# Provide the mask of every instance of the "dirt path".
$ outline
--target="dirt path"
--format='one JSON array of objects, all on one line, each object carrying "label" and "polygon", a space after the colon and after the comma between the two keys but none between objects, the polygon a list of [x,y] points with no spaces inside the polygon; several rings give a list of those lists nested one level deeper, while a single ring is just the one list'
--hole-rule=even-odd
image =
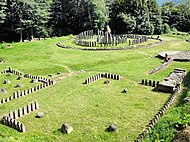
[{"label": "dirt path", "polygon": [[69,73],[73,72],[72,69],[71,69],[67,66],[64,65],[65,68],[67,69]]},{"label": "dirt path", "polygon": [[78,74],[80,74],[85,72],[87,71],[82,70],[75,72],[74,72],[70,70],[69,69],[69,73],[65,73],[61,75],[50,78],[53,80],[58,81],[65,79],[69,77],[74,76]]}]

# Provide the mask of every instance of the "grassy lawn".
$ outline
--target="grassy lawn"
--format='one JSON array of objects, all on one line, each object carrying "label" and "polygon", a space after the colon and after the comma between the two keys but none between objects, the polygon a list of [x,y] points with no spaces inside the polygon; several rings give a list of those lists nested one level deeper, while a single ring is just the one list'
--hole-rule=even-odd
[{"label": "grassy lawn", "polygon": [[[0,71],[8,68],[9,66],[24,73],[46,77],[50,74],[56,76],[58,72],[67,73],[69,68],[74,71],[85,70],[86,72],[58,81],[56,85],[21,98],[0,105],[0,117],[10,112],[27,105],[31,102],[38,101],[40,106],[39,110],[31,113],[19,119],[17,119],[26,125],[27,133],[20,133],[4,125],[0,125],[0,141],[16,141],[23,142],[28,141],[32,142],[61,141],[75,142],[84,141],[100,142],[131,141],[135,139],[161,107],[169,99],[169,94],[161,93],[152,91],[153,87],[145,86],[138,83],[143,79],[149,79],[161,81],[176,67],[183,68],[190,72],[190,63],[186,62],[175,62],[159,72],[150,76],[148,72],[160,65],[163,61],[155,57],[159,52],[177,50],[190,50],[190,44],[184,41],[190,37],[174,36],[168,36],[164,35],[160,36],[164,41],[164,45],[156,46],[151,48],[135,49],[119,51],[86,51],[62,49],[57,47],[56,43],[62,40],[68,39],[70,37],[65,37],[50,39],[28,43],[11,43],[12,48],[7,48],[7,44],[0,44],[0,57],[5,61],[0,66]],[[107,72],[122,75],[121,81],[111,80],[111,84],[102,84],[106,80],[101,78],[98,82],[88,85],[82,84],[86,78],[96,74]],[[69,135],[64,135],[58,130],[63,123],[70,123],[75,130]],[[119,126],[119,133],[109,133],[104,131],[111,123],[117,123]],[[36,112],[44,112],[44,117],[40,119],[35,118]],[[22,82],[26,88],[33,85],[27,79]],[[6,75],[0,75],[0,82],[8,78]],[[9,79],[15,84],[16,82],[16,75]],[[128,88],[129,93],[120,93],[124,88]],[[14,87],[7,88],[7,91],[13,92]],[[69,40],[67,44],[72,44]]]}]

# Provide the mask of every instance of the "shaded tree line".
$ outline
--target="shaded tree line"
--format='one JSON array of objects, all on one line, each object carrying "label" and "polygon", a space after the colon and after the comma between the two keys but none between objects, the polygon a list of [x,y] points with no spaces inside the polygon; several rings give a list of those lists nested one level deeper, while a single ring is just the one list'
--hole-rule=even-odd
[{"label": "shaded tree line", "polygon": [[123,33],[146,34],[158,34],[167,33],[171,30],[177,30],[186,32],[190,32],[190,0],[187,0],[180,4],[176,5],[172,2],[168,2],[159,7],[158,3],[154,0],[0,0],[0,42],[5,41],[7,42],[16,41],[33,40],[34,37],[43,38],[55,36],[59,36],[71,34],[77,34],[85,30],[91,29],[98,30],[104,30],[106,24],[109,24],[112,30],[112,33]]}]

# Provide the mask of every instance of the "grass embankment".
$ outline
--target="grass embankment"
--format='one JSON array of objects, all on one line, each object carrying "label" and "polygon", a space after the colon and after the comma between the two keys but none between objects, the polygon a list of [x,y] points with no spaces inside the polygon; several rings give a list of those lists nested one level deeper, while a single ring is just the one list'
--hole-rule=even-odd
[{"label": "grass embankment", "polygon": [[[142,78],[157,80],[163,80],[175,67],[179,67],[190,70],[190,63],[179,63],[175,62],[160,72],[153,75],[148,75],[148,72],[162,63],[163,61],[154,57],[161,51],[176,50],[188,50],[190,44],[185,42],[185,38],[177,37],[161,36],[166,43],[160,46],[149,48],[120,51],[89,51],[67,50],[56,47],[56,43],[69,37],[66,37],[28,43],[14,43],[10,45],[14,48],[6,48],[6,44],[0,45],[0,58],[4,58],[4,63],[0,65],[0,70],[5,70],[10,66],[14,69],[23,72],[46,77],[50,74],[56,75],[57,72],[67,73],[67,67],[74,71],[85,70],[88,72],[73,76],[57,82],[57,84],[46,89],[7,103],[0,105],[0,114],[1,118],[5,114],[37,100],[40,105],[39,111],[44,112],[45,116],[41,119],[35,118],[37,111],[18,119],[26,125],[27,132],[22,134],[6,126],[0,125],[0,141],[46,141],[114,141],[133,141],[143,129],[166,101],[169,97],[169,94],[160,93],[152,91],[153,87],[143,86],[139,84]],[[107,72],[119,74],[123,77],[121,81],[112,81],[112,83],[107,85],[103,84],[104,79],[90,85],[86,85],[82,84],[86,78],[100,72]],[[64,135],[58,130],[63,123],[69,123],[73,126],[74,130],[70,135]],[[113,123],[117,123],[120,129],[118,133],[108,133],[104,131],[106,127]],[[128,94],[120,93],[126,86],[130,92]],[[5,78],[2,74],[0,78]]]}]

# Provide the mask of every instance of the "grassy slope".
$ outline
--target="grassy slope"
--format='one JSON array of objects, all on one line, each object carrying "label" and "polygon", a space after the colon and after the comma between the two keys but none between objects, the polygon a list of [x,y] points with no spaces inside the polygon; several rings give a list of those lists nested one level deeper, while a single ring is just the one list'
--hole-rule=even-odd
[{"label": "grassy slope", "polygon": [[[4,59],[5,63],[0,65],[0,70],[6,69],[10,66],[17,70],[24,72],[47,77],[48,74],[55,74],[58,72],[67,72],[66,66],[74,70],[85,70],[88,72],[74,76],[58,82],[55,86],[16,100],[10,102],[6,104],[0,105],[0,116],[28,104],[29,102],[38,101],[40,105],[39,111],[46,113],[43,119],[35,119],[35,112],[18,119],[26,125],[27,132],[23,134],[0,124],[0,134],[2,134],[1,141],[14,141],[37,141],[130,141],[136,138],[148,122],[165,102],[169,96],[168,94],[153,92],[151,87],[141,86],[138,82],[143,78],[162,80],[172,71],[174,67],[180,67],[189,70],[190,63],[174,63],[162,71],[154,75],[147,75],[148,71],[158,66],[162,61],[154,57],[161,51],[174,50],[188,50],[190,44],[185,42],[186,37],[182,38],[163,36],[165,44],[161,46],[144,49],[134,49],[123,51],[105,51],[95,52],[85,51],[67,50],[54,46],[57,42],[63,39],[49,39],[44,41],[29,43],[15,43],[11,45],[15,48],[6,49],[4,44],[0,46],[0,58]],[[96,83],[87,86],[82,84],[84,79],[99,72],[109,72],[123,75],[122,81],[113,81],[108,85],[103,85],[103,79]],[[62,123],[70,123],[74,128],[74,132],[69,135],[63,135],[58,131]],[[119,133],[108,133],[103,131],[110,123],[118,123],[120,128]],[[128,94],[120,93],[126,86],[129,90]]]}]

